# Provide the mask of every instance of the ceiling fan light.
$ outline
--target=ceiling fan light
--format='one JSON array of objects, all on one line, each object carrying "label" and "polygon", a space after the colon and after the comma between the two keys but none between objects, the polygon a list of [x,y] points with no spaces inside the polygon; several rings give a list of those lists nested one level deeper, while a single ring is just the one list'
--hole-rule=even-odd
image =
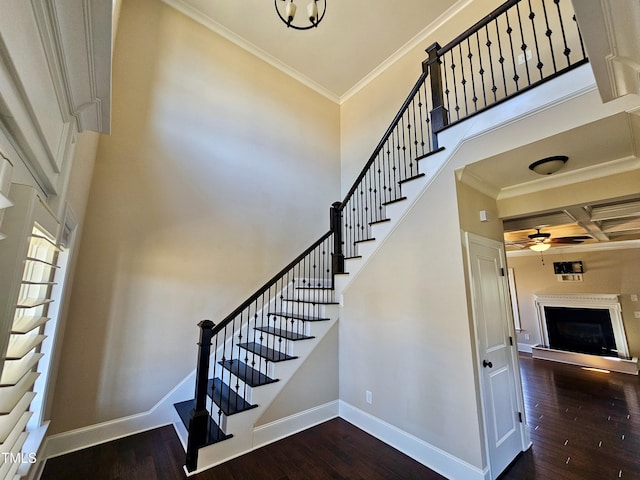
[{"label": "ceiling fan light", "polygon": [[557,156],[553,156],[541,159],[537,161],[530,164],[528,168],[536,173],[540,175],[549,175],[554,173],[558,171],[567,161],[569,157],[562,155]]},{"label": "ceiling fan light", "polygon": [[550,248],[550,244],[546,243],[536,243],[528,247],[532,250],[538,252],[542,252],[547,250]]}]

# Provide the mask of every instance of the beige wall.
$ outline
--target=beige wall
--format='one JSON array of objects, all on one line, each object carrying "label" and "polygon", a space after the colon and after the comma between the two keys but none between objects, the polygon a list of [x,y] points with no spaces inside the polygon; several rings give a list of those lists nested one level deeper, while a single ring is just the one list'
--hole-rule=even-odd
[{"label": "beige wall", "polygon": [[[508,266],[514,269],[522,331],[518,336],[519,342],[526,344],[537,344],[541,342],[535,305],[535,294],[592,293],[620,294],[621,310],[631,356],[640,356],[640,321],[634,318],[634,311],[640,311],[640,302],[631,302],[631,294],[640,295],[640,277],[637,272],[640,271],[640,249],[610,250],[575,252],[566,249],[557,253],[552,248],[544,253],[544,265],[540,255],[514,256],[508,257]],[[577,261],[582,260],[585,271],[582,282],[558,282],[553,270],[553,262]],[[528,340],[524,338],[525,333],[531,336]]]},{"label": "beige wall", "polygon": [[319,406],[338,399],[338,326],[334,324],[320,343],[311,353],[278,395],[254,425],[259,426],[296,414],[313,406]]},{"label": "beige wall", "polygon": [[195,367],[196,323],[205,317],[218,322],[289,260],[327,230],[329,204],[339,196],[339,119],[338,106],[156,0],[136,0],[123,3],[114,56],[112,136],[101,137],[73,291],[53,410],[52,434],[148,410]]}]

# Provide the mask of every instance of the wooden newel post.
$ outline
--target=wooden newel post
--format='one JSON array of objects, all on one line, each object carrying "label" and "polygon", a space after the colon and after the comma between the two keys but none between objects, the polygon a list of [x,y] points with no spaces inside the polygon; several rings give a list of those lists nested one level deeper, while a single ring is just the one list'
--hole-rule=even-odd
[{"label": "wooden newel post", "polygon": [[198,449],[205,445],[206,441],[209,419],[209,415],[206,406],[207,389],[209,370],[209,361],[212,342],[212,335],[215,324],[209,320],[199,322],[200,334],[196,375],[195,396],[194,407],[190,413],[189,428],[186,457],[186,466],[188,471],[194,471],[197,467]]},{"label": "wooden newel post", "polygon": [[345,269],[344,263],[343,244],[341,202],[334,202],[330,209],[330,228],[333,233],[333,242],[334,240],[332,259],[332,274],[344,273]]},{"label": "wooden newel post", "polygon": [[437,52],[442,47],[436,42],[426,49],[428,57],[423,63],[423,71],[429,74],[431,86],[432,108],[430,114],[431,126],[433,133],[434,148],[438,148],[437,141],[437,133],[442,130],[448,125],[448,113],[444,105],[444,93],[441,69],[441,64]]}]

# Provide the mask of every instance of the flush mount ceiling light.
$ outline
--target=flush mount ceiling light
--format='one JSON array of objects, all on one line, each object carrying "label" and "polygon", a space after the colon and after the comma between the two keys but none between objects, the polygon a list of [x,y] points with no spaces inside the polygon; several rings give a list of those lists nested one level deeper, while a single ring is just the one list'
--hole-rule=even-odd
[{"label": "flush mount ceiling light", "polygon": [[307,30],[318,26],[324,17],[326,10],[326,0],[313,0],[307,5],[306,20],[295,23],[297,7],[293,0],[274,0],[275,8],[280,19],[290,28],[298,30]]},{"label": "flush mount ceiling light", "polygon": [[557,156],[553,156],[541,159],[529,165],[529,169],[540,175],[549,175],[554,173],[558,171],[567,161],[569,157],[562,155]]}]

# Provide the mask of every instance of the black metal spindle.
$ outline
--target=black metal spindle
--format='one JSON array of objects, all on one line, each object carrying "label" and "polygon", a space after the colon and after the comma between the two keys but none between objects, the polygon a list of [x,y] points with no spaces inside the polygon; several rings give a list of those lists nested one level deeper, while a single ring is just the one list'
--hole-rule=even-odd
[{"label": "black metal spindle", "polygon": [[564,47],[563,54],[565,55],[567,62],[567,66],[571,66],[571,62],[570,58],[571,50],[569,47],[565,30],[564,25],[560,4],[560,0],[554,0],[555,5],[556,3],[557,10],[561,31]]},{"label": "black metal spindle", "polygon": [[553,46],[553,41],[552,39],[553,31],[551,28],[549,20],[549,14],[548,16],[546,1],[543,0],[542,3],[543,12],[545,23],[545,36],[547,37],[549,45],[549,50],[552,64],[553,72],[557,72],[557,68],[555,56],[555,52]]}]

